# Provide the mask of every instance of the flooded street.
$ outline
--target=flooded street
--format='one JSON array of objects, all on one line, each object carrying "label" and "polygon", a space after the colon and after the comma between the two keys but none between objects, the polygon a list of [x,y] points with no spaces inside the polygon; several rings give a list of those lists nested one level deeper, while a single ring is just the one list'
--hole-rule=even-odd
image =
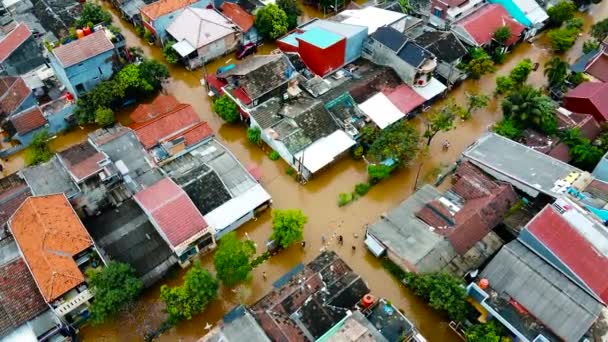
[{"label": "flooded street", "polygon": [[[458,337],[450,330],[445,320],[391,277],[382,268],[379,262],[363,245],[364,225],[376,221],[382,213],[394,207],[412,193],[418,165],[414,164],[400,171],[389,179],[372,188],[367,195],[342,208],[337,206],[338,193],[352,191],[355,184],[366,181],[366,164],[347,157],[325,170],[303,187],[286,173],[287,166],[281,161],[271,161],[263,150],[248,144],[243,125],[227,125],[211,111],[205,89],[199,82],[203,74],[202,70],[188,71],[180,66],[170,66],[171,79],[166,92],[175,96],[179,101],[193,105],[202,119],[210,123],[217,136],[245,165],[256,164],[262,171],[262,184],[272,196],[274,208],[300,208],[309,218],[304,234],[307,244],[306,251],[295,246],[280,253],[255,270],[250,281],[240,286],[234,291],[221,289],[219,300],[214,301],[204,312],[170,330],[158,339],[162,341],[193,341],[204,335],[206,323],[215,324],[226,312],[239,303],[251,304],[271,289],[271,283],[300,262],[307,263],[321,250],[321,235],[331,236],[340,234],[344,236],[344,247],[339,246],[334,238],[328,240],[328,247],[334,250],[358,273],[365,279],[375,295],[388,298],[409,317],[429,341],[457,341]],[[162,284],[179,285],[184,271],[182,270],[145,292],[141,300],[126,314],[115,322],[95,327],[87,326],[80,332],[84,341],[141,341],[145,333],[159,326],[164,319],[163,305],[159,300],[159,289]],[[488,108],[474,113],[472,120],[458,123],[457,129],[437,135],[423,164],[421,180],[438,168],[454,162],[464,148],[478,138],[501,115],[498,103],[494,100]],[[544,40],[540,39],[535,44],[521,43],[497,72],[478,81],[470,80],[453,90],[447,98],[464,105],[468,92],[493,93],[496,75],[507,74],[518,61],[526,57],[543,65],[551,56]],[[241,238],[247,236],[257,243],[259,254],[271,230],[270,210],[256,220],[248,223],[236,231]],[[115,16],[114,25],[121,27],[129,46],[140,46],[147,57],[163,61],[160,49],[150,46],[134,34],[132,26]],[[84,140],[91,128],[76,129],[55,139],[51,145],[53,149],[60,150]],[[592,23],[608,15],[608,0],[593,7],[589,15],[584,15],[586,31]],[[7,169],[13,171],[23,167],[23,153],[9,158]],[[530,75],[530,82],[537,86],[546,84],[541,68]],[[581,54],[583,36],[565,58],[573,59]],[[220,65],[232,62],[229,58],[206,65],[208,72],[214,72]],[[212,256],[208,255],[201,258],[204,266],[213,270]],[[440,142],[447,138],[452,146],[448,152],[442,152]],[[129,110],[119,113],[119,120],[127,124]],[[270,44],[261,48],[259,54],[267,53],[275,47]],[[267,272],[268,281],[262,279],[262,272]],[[315,11],[307,10],[306,15],[316,15]],[[420,125],[423,119],[417,118],[413,122]],[[356,245],[356,251],[352,251],[351,245]]]}]

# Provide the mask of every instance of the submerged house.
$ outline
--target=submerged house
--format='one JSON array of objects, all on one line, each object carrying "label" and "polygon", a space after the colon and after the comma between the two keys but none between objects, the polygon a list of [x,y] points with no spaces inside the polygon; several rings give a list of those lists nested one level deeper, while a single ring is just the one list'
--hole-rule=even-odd
[{"label": "submerged house", "polygon": [[436,75],[447,85],[451,85],[464,80],[467,76],[465,72],[461,71],[458,67],[462,60],[469,52],[452,31],[426,31],[412,38],[417,44],[433,54],[436,58],[437,62],[437,66],[435,70]]},{"label": "submerged house", "polygon": [[518,198],[510,184],[495,182],[471,163],[462,163],[458,168],[453,186],[443,194],[430,185],[426,185],[376,222],[368,227],[366,235],[365,244],[374,255],[380,256],[386,253],[387,257],[402,268],[414,272],[426,272],[443,271],[461,275],[473,268],[478,267],[501,247],[503,241],[491,230],[500,223],[505,213],[517,202]]},{"label": "submerged house", "polygon": [[241,33],[238,27],[228,19],[214,9],[189,7],[178,14],[167,27],[167,39],[177,41],[172,47],[183,59],[187,67],[191,69],[196,68],[235,49],[240,39]]},{"label": "submerged house", "polygon": [[245,44],[250,43],[257,43],[261,39],[255,26],[254,25],[255,17],[237,3],[228,2],[226,1],[219,7],[222,14],[236,25],[242,34],[241,39],[241,43]]},{"label": "submerged house", "polygon": [[212,138],[204,141],[191,150],[174,158],[162,165],[163,172],[177,183],[188,195],[209,226],[213,227],[216,240],[251,220],[254,219],[255,215],[269,207],[271,203],[271,196],[231,152],[216,140]]},{"label": "submerged house", "polygon": [[190,7],[197,8],[205,8],[210,4],[209,0],[158,0],[140,8],[140,13],[142,22],[145,29],[152,34],[158,42],[164,43],[167,37],[166,29],[174,19],[182,13],[185,9]]},{"label": "submerged house", "polygon": [[470,15],[461,18],[454,23],[451,29],[454,34],[464,43],[473,47],[484,47],[492,43],[495,31],[503,26],[509,27],[511,32],[511,37],[505,42],[505,46],[509,47],[513,45],[521,39],[526,27],[512,18],[502,5],[498,4],[487,4],[482,7]]},{"label": "submerged house", "polygon": [[10,124],[8,131],[13,134],[12,139],[16,140],[24,147],[29,146],[35,134],[40,131],[45,130],[52,136],[67,129],[69,125],[69,121],[75,108],[75,104],[64,96],[56,100],[47,103],[41,106],[35,106],[14,114],[9,119]]},{"label": "submerged house", "polygon": [[208,225],[202,215],[187,194],[171,178],[164,178],[159,181],[135,194],[134,199],[149,219],[160,235],[164,239],[178,259],[179,264],[183,267],[189,266],[190,262],[199,252],[203,253],[215,247],[214,229]]},{"label": "submerged house", "polygon": [[59,317],[71,323],[73,327],[78,327],[85,323],[89,315],[88,308],[94,295],[88,288],[86,276],[86,271],[91,268],[103,267],[105,262],[97,250],[90,236],[64,194],[29,197],[7,222],[11,232],[44,300]]},{"label": "submerged house", "polygon": [[527,28],[526,39],[534,36],[546,25],[549,20],[549,17],[543,8],[539,4],[536,0],[489,0],[490,3],[502,5],[514,19]]},{"label": "submerged house", "polygon": [[50,56],[51,65],[57,78],[65,85],[66,89],[76,97],[80,96],[90,90],[103,80],[109,79],[113,73],[113,65],[114,45],[107,36],[105,28],[97,31],[70,43],[54,48]]}]

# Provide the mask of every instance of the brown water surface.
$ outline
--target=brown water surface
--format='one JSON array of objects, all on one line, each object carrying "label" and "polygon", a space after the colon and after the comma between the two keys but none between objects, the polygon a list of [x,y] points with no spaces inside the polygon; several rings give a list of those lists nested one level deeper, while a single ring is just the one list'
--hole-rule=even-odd
[{"label": "brown water surface", "polygon": [[[199,81],[204,73],[200,70],[188,71],[179,66],[170,66],[171,78],[166,91],[182,102],[192,104],[202,119],[208,121],[215,131],[217,136],[245,165],[257,164],[263,172],[261,183],[273,197],[274,208],[300,208],[310,217],[305,229],[306,250],[294,247],[282,252],[255,270],[250,281],[233,290],[220,290],[220,299],[213,302],[206,310],[189,321],[181,323],[160,337],[161,341],[193,341],[205,334],[205,324],[215,324],[230,309],[240,303],[251,304],[271,289],[271,283],[300,262],[306,263],[316,256],[322,247],[321,235],[329,237],[327,247],[333,249],[358,273],[364,278],[375,295],[388,298],[409,317],[429,341],[455,341],[459,338],[450,330],[445,319],[427,306],[385,272],[377,260],[363,246],[364,225],[376,221],[379,216],[397,205],[411,194],[418,164],[402,170],[390,179],[376,186],[364,197],[347,206],[340,208],[336,204],[339,193],[352,191],[355,184],[366,181],[366,168],[363,162],[345,158],[321,173],[305,186],[300,185],[285,173],[287,167],[282,161],[271,161],[262,150],[247,143],[243,125],[227,125],[210,110],[209,99]],[[161,284],[180,285],[183,270],[145,292],[134,308],[114,322],[95,327],[86,327],[80,332],[84,341],[140,341],[144,333],[159,326],[164,319],[163,306],[158,299]],[[437,135],[424,162],[421,174],[423,179],[439,167],[453,163],[464,148],[474,141],[493,123],[501,117],[498,105],[494,99],[488,108],[476,112],[471,120],[459,123],[455,130]],[[449,100],[464,104],[467,92],[491,93],[494,89],[496,75],[507,74],[520,59],[529,58],[542,64],[552,56],[542,38],[533,44],[522,43],[515,50],[504,65],[500,66],[496,74],[465,82],[450,93],[448,99],[435,104],[434,108]],[[249,222],[238,230],[238,235],[244,238],[246,234],[261,247],[271,232],[270,211],[266,211],[255,221]],[[140,46],[148,58],[164,60],[159,49],[148,45],[135,35],[131,26],[115,16],[115,24],[121,28],[130,46]],[[54,140],[52,147],[59,150],[84,140],[90,129],[77,129]],[[590,9],[590,14],[583,14],[587,28],[593,22],[605,17],[608,12],[608,0]],[[206,65],[208,72],[213,72],[220,66],[234,61],[233,55]],[[541,68],[530,76],[530,82],[538,87],[546,83]],[[9,165],[13,171],[23,166],[22,153],[10,158]],[[579,55],[583,39],[579,39],[576,46],[566,56],[572,59]],[[213,271],[211,254],[201,258],[204,265]],[[446,138],[452,143],[448,152],[441,151],[440,144]],[[335,236],[339,234],[344,235],[344,247],[337,246]],[[127,123],[129,109],[119,114],[120,122]],[[259,53],[267,53],[276,47],[268,43]],[[306,16],[318,16],[319,12],[306,8]],[[265,271],[269,279],[265,282],[260,275]],[[417,118],[412,122],[420,126],[423,119]],[[352,251],[351,245],[357,246],[356,251]]]}]

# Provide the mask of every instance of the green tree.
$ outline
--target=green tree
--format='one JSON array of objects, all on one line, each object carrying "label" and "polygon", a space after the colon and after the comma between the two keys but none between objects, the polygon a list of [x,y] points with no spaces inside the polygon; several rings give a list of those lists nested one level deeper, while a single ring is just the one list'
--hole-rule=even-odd
[{"label": "green tree", "polygon": [[551,30],[546,34],[549,40],[554,51],[560,52],[564,52],[570,49],[575,43],[579,31],[575,29],[561,28]]},{"label": "green tree", "polygon": [[517,65],[510,71],[510,77],[515,84],[523,84],[527,79],[532,70],[533,66],[531,59],[526,58],[517,63]]},{"label": "green tree", "polygon": [[587,139],[583,139],[582,143],[574,146],[570,148],[569,152],[572,159],[572,163],[577,166],[585,170],[591,171],[598,163],[601,159],[605,152],[596,146],[592,145]]},{"label": "green tree", "polygon": [[413,8],[409,0],[399,0],[399,5],[403,13],[407,14],[411,14],[413,12]]},{"label": "green tree", "polygon": [[448,317],[458,322],[463,322],[467,310],[466,299],[466,291],[460,279],[443,272],[435,272],[433,273],[419,274],[407,273],[405,277],[407,286],[414,291],[415,294],[427,301],[432,308],[446,313]]},{"label": "green tree", "polygon": [[532,127],[538,129],[547,134],[552,134],[556,132],[557,128],[557,118],[555,112],[556,105],[549,97],[543,94],[540,90],[527,85],[523,85],[508,94],[502,103],[502,109],[505,118],[510,118],[523,127]]},{"label": "green tree", "polygon": [[272,210],[272,216],[273,232],[270,239],[275,241],[281,248],[286,248],[295,242],[303,239],[303,229],[308,220],[307,216],[300,210],[291,209],[289,210]]},{"label": "green tree", "polygon": [[118,72],[114,79],[117,84],[120,88],[124,89],[126,94],[140,95],[144,95],[154,91],[154,87],[143,77],[141,71],[140,66],[133,64],[129,64],[122,69]]},{"label": "green tree", "polygon": [[510,27],[504,25],[500,27],[495,31],[493,36],[496,41],[501,44],[504,45],[511,36],[512,34]]},{"label": "green tree", "polygon": [[288,29],[288,19],[284,10],[273,4],[269,4],[258,10],[255,17],[255,25],[261,36],[274,40],[286,33]]},{"label": "green tree", "polygon": [[581,18],[575,17],[566,21],[564,25],[566,29],[576,30],[577,32],[581,32],[584,25],[584,20]]},{"label": "green tree", "polygon": [[463,111],[461,107],[455,104],[448,104],[443,107],[438,111],[431,114],[426,121],[426,128],[423,136],[427,139],[426,146],[429,146],[431,143],[433,138],[440,132],[446,132],[451,130],[455,127],[454,122],[455,118]]},{"label": "green tree", "polygon": [[587,81],[587,79],[583,73],[579,72],[573,72],[568,76],[567,80],[575,86],[576,86],[586,81]]},{"label": "green tree", "polygon": [[90,308],[91,321],[95,324],[103,323],[106,320],[122,311],[128,304],[133,302],[140,294],[143,288],[143,282],[135,275],[135,271],[129,264],[117,262],[110,262],[108,265],[100,270],[88,269],[87,274],[89,280],[89,284],[95,297]]},{"label": "green tree", "polygon": [[391,159],[399,165],[404,165],[416,156],[418,149],[419,135],[416,129],[407,122],[402,121],[393,124],[381,131],[378,137],[371,145],[369,149],[369,155],[374,161],[381,162],[385,160]]},{"label": "green tree", "polygon": [[608,36],[608,18],[606,18],[592,25],[591,28],[590,32],[591,36],[595,38],[596,40],[601,42],[602,41]]},{"label": "green tree", "polygon": [[146,59],[138,65],[141,77],[147,84],[151,85],[154,90],[158,90],[162,88],[162,84],[170,75],[167,66],[153,59]]},{"label": "green tree", "polygon": [[490,57],[486,53],[484,55],[474,58],[469,61],[467,65],[467,69],[470,73],[472,78],[477,79],[486,74],[495,72],[496,69],[494,63]]},{"label": "green tree", "polygon": [[106,10],[102,7],[96,3],[92,2],[85,2],[82,8],[82,11],[79,19],[76,20],[75,25],[77,27],[83,27],[90,23],[94,25],[101,23],[107,24],[112,21],[112,17],[109,11]]},{"label": "green tree", "polygon": [[50,135],[49,135],[47,130],[43,128],[43,130],[35,133],[27,151],[26,156],[26,163],[29,165],[33,165],[46,162],[46,161],[50,160],[53,155],[48,143],[50,139]]},{"label": "green tree", "polygon": [[95,123],[99,125],[100,126],[104,127],[112,125],[115,121],[115,118],[114,113],[111,109],[102,107],[99,107],[95,112]]},{"label": "green tree", "polygon": [[287,17],[287,26],[288,30],[294,29],[298,24],[298,17],[303,13],[296,0],[277,0],[276,3],[277,6],[284,11]]},{"label": "green tree", "polygon": [[505,333],[505,329],[500,323],[495,320],[492,320],[487,323],[483,324],[474,324],[467,328],[465,332],[465,337],[468,342],[501,342],[502,337]]},{"label": "green tree", "polygon": [[499,64],[503,64],[506,60],[507,56],[507,53],[503,51],[503,48],[501,47],[496,47],[494,50],[494,52],[492,58],[495,63],[501,65]]},{"label": "green tree", "polygon": [[179,54],[173,49],[173,45],[177,42],[173,41],[167,41],[162,48],[162,52],[164,57],[167,62],[171,64],[175,64],[179,62],[180,58]]},{"label": "green tree", "polygon": [[569,64],[560,58],[556,56],[544,64],[545,68],[544,73],[547,78],[550,87],[558,87],[564,84],[566,79],[569,68]]},{"label": "green tree", "polygon": [[236,122],[240,118],[238,107],[227,95],[223,95],[215,100],[213,104],[213,110],[223,119],[227,122],[230,123]]},{"label": "green tree", "polygon": [[144,58],[144,53],[142,48],[140,47],[134,46],[128,48],[129,54],[130,54],[132,59]]},{"label": "green tree", "polygon": [[582,50],[584,54],[590,53],[591,52],[599,48],[600,45],[599,42],[593,39],[592,39],[585,41],[583,44]]},{"label": "green tree", "polygon": [[250,240],[242,241],[238,240],[235,233],[232,232],[225,235],[220,239],[218,247],[214,255],[214,264],[218,277],[226,287],[231,287],[242,281],[246,280],[252,270],[251,259],[255,253],[255,246],[254,242]]},{"label": "green tree", "polygon": [[557,27],[561,25],[564,22],[574,17],[574,14],[576,10],[576,6],[573,2],[566,0],[562,0],[557,4],[547,9],[547,13],[550,19],[551,24]]},{"label": "green tree", "polygon": [[261,130],[258,126],[254,126],[247,129],[247,138],[250,143],[257,145],[259,145],[261,140]]},{"label": "green tree", "polygon": [[512,79],[508,76],[498,76],[496,79],[496,85],[495,94],[496,94],[500,95],[505,94],[512,90],[514,86],[514,83]]},{"label": "green tree", "polygon": [[218,281],[197,261],[184,277],[184,282],[182,286],[178,287],[169,287],[166,285],[162,285],[160,291],[160,297],[165,303],[169,323],[174,324],[182,320],[190,320],[192,316],[203,311],[207,307],[210,302],[216,298],[219,285]]},{"label": "green tree", "polygon": [[496,123],[493,128],[493,131],[498,134],[507,138],[514,140],[518,139],[522,135],[522,130],[514,120],[506,118]]},{"label": "green tree", "polygon": [[372,144],[379,136],[381,131],[376,125],[366,125],[360,129],[361,143],[366,146],[368,146]]},{"label": "green tree", "polygon": [[382,164],[370,164],[367,169],[368,175],[369,180],[371,184],[375,184],[383,180],[388,178],[393,170],[393,168],[389,166]]},{"label": "green tree", "polygon": [[490,100],[489,96],[482,94],[474,93],[467,94],[467,107],[463,117],[465,120],[471,117],[473,111],[484,108],[488,105]]}]

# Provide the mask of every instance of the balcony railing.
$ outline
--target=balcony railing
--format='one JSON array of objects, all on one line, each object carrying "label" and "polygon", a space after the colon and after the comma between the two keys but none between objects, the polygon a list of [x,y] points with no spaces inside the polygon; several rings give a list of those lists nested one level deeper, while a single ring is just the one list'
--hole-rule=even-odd
[{"label": "balcony railing", "polygon": [[89,289],[87,289],[76,296],[68,301],[65,302],[55,309],[56,313],[61,316],[64,316],[69,313],[73,310],[79,307],[93,297],[92,291],[91,293]]}]

